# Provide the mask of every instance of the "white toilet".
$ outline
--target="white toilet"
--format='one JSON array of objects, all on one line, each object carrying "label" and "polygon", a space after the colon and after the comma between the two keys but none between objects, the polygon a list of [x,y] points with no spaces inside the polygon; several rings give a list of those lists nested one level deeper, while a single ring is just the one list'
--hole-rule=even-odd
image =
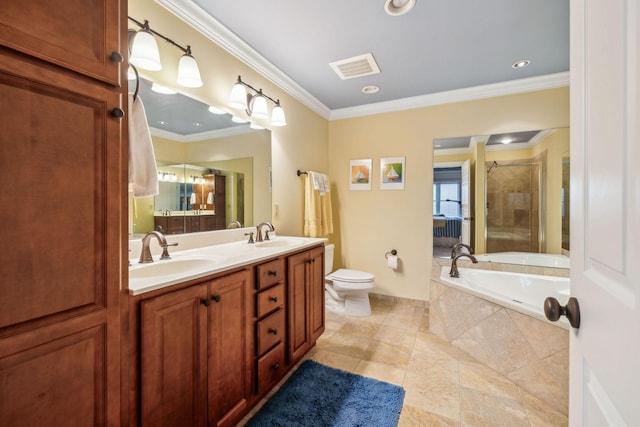
[{"label": "white toilet", "polygon": [[371,315],[371,311],[368,293],[374,288],[375,284],[373,274],[368,273],[356,270],[342,269],[332,272],[333,268],[334,244],[329,244],[325,246],[325,285],[325,297],[326,309],[338,313],[355,316],[367,316]]}]

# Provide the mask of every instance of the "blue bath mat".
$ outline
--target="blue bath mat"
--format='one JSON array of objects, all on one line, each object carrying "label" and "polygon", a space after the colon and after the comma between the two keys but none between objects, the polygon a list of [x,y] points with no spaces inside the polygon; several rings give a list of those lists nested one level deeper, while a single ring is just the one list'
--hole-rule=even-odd
[{"label": "blue bath mat", "polygon": [[302,426],[307,427],[338,427],[373,426],[380,427],[397,426],[405,392],[401,387],[329,367],[311,360],[306,360],[299,367],[274,395],[249,421],[245,426],[250,427]]}]

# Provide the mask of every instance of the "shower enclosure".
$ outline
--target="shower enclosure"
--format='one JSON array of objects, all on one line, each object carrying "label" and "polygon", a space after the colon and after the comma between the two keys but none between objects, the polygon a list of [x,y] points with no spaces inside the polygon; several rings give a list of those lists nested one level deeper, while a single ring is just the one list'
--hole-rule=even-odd
[{"label": "shower enclosure", "polygon": [[528,159],[527,160],[491,162],[487,163],[486,194],[486,225],[485,229],[486,249],[487,253],[511,251],[532,252],[544,252],[543,218],[544,206],[542,206],[544,198],[542,193],[544,189],[543,177],[544,159]]}]

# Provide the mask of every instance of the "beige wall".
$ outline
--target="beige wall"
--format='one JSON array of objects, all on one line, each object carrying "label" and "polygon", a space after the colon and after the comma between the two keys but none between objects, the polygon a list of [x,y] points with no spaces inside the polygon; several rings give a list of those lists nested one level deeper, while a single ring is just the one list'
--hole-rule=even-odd
[{"label": "beige wall", "polygon": [[[433,153],[432,140],[442,138],[563,127],[569,126],[569,88],[556,89],[424,108],[330,122],[329,131],[330,172],[332,177],[332,197],[337,233],[331,238],[336,244],[336,265],[372,272],[376,277],[376,292],[400,297],[427,300],[432,253],[432,207]],[[406,182],[404,191],[383,191],[379,189],[380,157],[406,156]],[[373,191],[349,191],[349,159],[373,158]],[[384,254],[393,248],[397,249],[402,268],[397,271],[387,269]]]}]

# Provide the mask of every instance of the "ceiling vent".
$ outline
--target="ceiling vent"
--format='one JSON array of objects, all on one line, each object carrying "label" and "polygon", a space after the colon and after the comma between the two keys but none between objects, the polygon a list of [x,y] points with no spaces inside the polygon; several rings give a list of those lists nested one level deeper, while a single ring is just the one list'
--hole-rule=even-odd
[{"label": "ceiling vent", "polygon": [[331,67],[337,74],[343,80],[380,73],[380,70],[371,53],[366,54],[350,58],[329,63]]}]

